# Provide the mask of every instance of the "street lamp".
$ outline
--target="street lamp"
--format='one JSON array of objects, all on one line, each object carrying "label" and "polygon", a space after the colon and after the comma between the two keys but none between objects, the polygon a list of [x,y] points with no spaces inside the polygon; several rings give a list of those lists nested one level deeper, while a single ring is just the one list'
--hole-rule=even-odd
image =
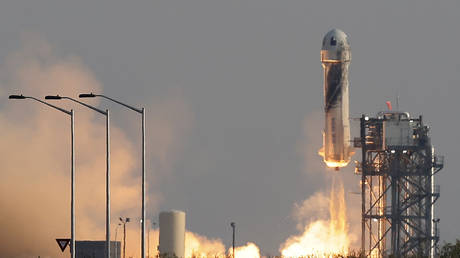
[{"label": "street lamp", "polygon": [[[148,226],[147,239],[147,257],[150,258],[150,226]],[[155,224],[157,223],[153,222],[152,223],[153,229],[155,229]]]},{"label": "street lamp", "polygon": [[101,97],[116,103],[134,111],[142,115],[142,120],[142,176],[142,203],[141,214],[142,212],[141,219],[141,258],[145,258],[145,169],[145,129],[145,109],[143,108],[140,109],[129,105],[104,95],[98,94],[88,93],[90,94],[80,94],[78,98],[88,98]]},{"label": "street lamp", "polygon": [[119,219],[123,225],[123,258],[125,258],[126,241],[126,223],[130,222],[130,218],[124,218],[124,220],[121,216]]},{"label": "street lamp", "polygon": [[33,97],[20,95],[10,95],[8,99],[31,99],[46,105],[50,107],[60,111],[68,115],[70,115],[71,119],[71,239],[70,246],[71,258],[75,258],[75,201],[74,203],[75,197],[75,150],[74,145],[75,140],[74,133],[74,111],[72,110],[69,111]]},{"label": "street lamp", "polygon": [[233,258],[235,258],[235,229],[236,225],[235,222],[231,222],[230,225],[232,227],[233,231],[232,243],[233,249]]},{"label": "street lamp", "polygon": [[56,95],[55,96],[49,95],[45,97],[45,99],[54,100],[58,100],[65,99],[70,100],[74,102],[89,108],[101,114],[106,116],[106,258],[110,258],[110,123],[110,119],[109,110],[104,111],[92,106],[74,99],[73,98]]}]

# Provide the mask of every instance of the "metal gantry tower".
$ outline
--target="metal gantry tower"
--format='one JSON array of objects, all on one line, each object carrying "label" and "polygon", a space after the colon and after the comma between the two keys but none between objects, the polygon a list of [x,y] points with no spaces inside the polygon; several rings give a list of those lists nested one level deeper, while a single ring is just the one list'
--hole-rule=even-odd
[{"label": "metal gantry tower", "polygon": [[357,163],[356,172],[361,174],[362,222],[362,249],[368,257],[386,257],[390,255],[397,257],[435,257],[439,236],[437,230],[437,220],[434,213],[434,204],[439,197],[439,187],[434,184],[434,175],[443,168],[443,157],[435,155],[428,132],[430,128],[423,124],[422,117],[412,119],[407,112],[380,112],[377,117],[373,118],[363,115],[360,120],[360,137],[355,139],[354,146],[362,148],[362,161]]}]

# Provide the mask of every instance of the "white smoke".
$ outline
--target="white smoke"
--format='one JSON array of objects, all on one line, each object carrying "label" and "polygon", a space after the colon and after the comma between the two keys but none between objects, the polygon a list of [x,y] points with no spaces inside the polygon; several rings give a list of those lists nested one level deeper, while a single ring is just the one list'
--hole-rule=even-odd
[{"label": "white smoke", "polygon": [[[2,167],[0,175],[0,205],[2,209],[0,216],[0,252],[3,257],[59,257],[61,253],[54,239],[70,237],[70,118],[64,114],[31,100],[7,100],[8,94],[24,94],[42,99],[46,95],[58,95],[74,97],[83,92],[103,92],[102,85],[78,57],[56,55],[54,50],[44,39],[29,35],[24,38],[25,45],[16,52],[10,54],[0,66],[0,96],[4,101],[0,102],[0,129],[1,133],[0,160]],[[52,103],[67,109],[75,109],[76,163],[76,240],[105,240],[105,121],[104,117],[83,107],[77,106],[67,101],[57,101]],[[140,165],[138,144],[133,144],[123,131],[112,123],[111,132],[111,201],[111,235],[113,241],[119,216],[133,217],[133,221],[128,226],[127,255],[138,256],[140,252],[139,218],[140,214]],[[168,172],[183,135],[187,129],[191,118],[186,104],[183,98],[173,94],[156,101],[154,106],[155,112],[147,113],[148,145],[147,160],[156,163],[147,165],[151,172],[154,169]],[[157,193],[150,193],[148,206],[152,212],[162,197]],[[149,183],[153,185],[155,177],[149,177]],[[97,106],[100,102],[96,99],[90,103]],[[117,238],[120,240],[120,229]]]}]

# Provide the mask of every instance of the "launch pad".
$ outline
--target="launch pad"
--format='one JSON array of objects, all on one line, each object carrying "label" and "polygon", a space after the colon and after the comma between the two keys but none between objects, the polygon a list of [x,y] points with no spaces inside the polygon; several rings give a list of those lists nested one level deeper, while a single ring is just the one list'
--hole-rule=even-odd
[{"label": "launch pad", "polygon": [[362,161],[356,163],[356,173],[361,174],[362,222],[362,249],[367,257],[385,257],[389,255],[396,257],[414,256],[419,257],[436,257],[439,237],[434,209],[434,204],[439,197],[439,186],[435,184],[434,175],[443,168],[443,156],[435,155],[429,134],[429,127],[423,124],[422,117],[412,118],[405,112],[388,111],[379,113],[377,117],[368,117],[363,115],[360,120],[360,137],[354,139],[354,146],[362,149]]},{"label": "launch pad", "polygon": [[[361,249],[367,257],[386,257],[390,255],[397,257],[436,257],[439,238],[437,227],[439,220],[435,216],[434,205],[439,197],[439,186],[435,184],[434,175],[443,168],[443,157],[435,155],[429,134],[429,127],[423,124],[422,117],[411,118],[408,112],[391,111],[391,102],[388,111],[378,113],[377,117],[362,116],[360,120],[360,137],[353,140],[354,147],[362,149],[362,160],[356,164],[356,173],[361,175],[362,227]],[[323,146],[319,151],[326,165],[337,170],[348,165],[354,152],[350,145],[348,68],[351,60],[351,52],[348,37],[342,30],[332,29],[324,36],[321,51],[321,60],[324,70],[324,100],[325,124],[323,134]]]}]

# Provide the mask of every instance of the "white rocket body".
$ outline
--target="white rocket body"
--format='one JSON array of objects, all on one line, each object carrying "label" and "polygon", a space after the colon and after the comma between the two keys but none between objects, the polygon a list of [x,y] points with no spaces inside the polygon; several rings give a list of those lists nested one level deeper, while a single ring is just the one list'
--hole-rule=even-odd
[{"label": "white rocket body", "polygon": [[321,55],[321,60],[324,70],[324,87],[325,125],[323,135],[323,147],[319,152],[328,167],[338,168],[347,166],[350,161],[351,157],[354,153],[350,141],[349,106],[349,94],[348,71],[349,64],[351,60],[351,53],[347,35],[342,30],[333,29],[326,34],[323,40]]}]

